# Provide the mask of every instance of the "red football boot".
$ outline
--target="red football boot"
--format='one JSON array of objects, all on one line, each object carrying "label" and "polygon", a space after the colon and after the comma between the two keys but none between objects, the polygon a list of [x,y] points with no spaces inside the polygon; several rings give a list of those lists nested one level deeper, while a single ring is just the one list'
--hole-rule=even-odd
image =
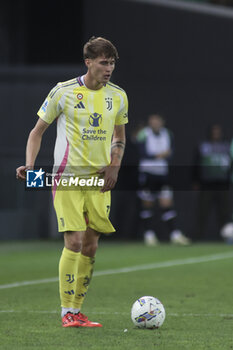
[{"label": "red football boot", "polygon": [[77,327],[102,327],[102,324],[95,322],[89,321],[87,316],[79,312],[78,314],[74,314],[73,317],[74,320],[76,325],[74,326]]},{"label": "red football boot", "polygon": [[68,312],[62,319],[62,327],[77,327],[78,325],[74,318],[75,315],[70,312]]}]

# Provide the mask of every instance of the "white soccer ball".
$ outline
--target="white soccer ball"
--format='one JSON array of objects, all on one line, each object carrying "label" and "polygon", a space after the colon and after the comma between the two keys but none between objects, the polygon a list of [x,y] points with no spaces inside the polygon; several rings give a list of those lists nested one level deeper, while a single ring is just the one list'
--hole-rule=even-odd
[{"label": "white soccer ball", "polygon": [[230,223],[225,224],[222,228],[220,232],[221,236],[226,240],[231,239],[233,239],[233,224],[232,222],[228,222]]},{"label": "white soccer ball", "polygon": [[152,296],[143,296],[134,302],[134,303],[131,310],[131,318],[134,324],[135,325],[139,328],[149,328],[149,329],[162,327],[161,326],[165,320],[166,312],[165,314],[165,309],[162,303],[156,298]]}]

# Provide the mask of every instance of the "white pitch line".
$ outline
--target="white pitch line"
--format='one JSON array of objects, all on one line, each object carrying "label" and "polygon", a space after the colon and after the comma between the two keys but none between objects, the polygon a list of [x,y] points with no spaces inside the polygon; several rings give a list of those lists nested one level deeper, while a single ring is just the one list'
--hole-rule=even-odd
[{"label": "white pitch line", "polygon": [[56,282],[58,281],[58,277],[54,277],[52,278],[43,279],[37,280],[25,281],[12,283],[3,285],[0,285],[0,289],[6,289],[18,287],[33,285],[47,283]]},{"label": "white pitch line", "polygon": [[[233,318],[233,314],[225,314],[221,313],[217,314],[209,313],[205,313],[201,314],[197,313],[167,313],[167,316],[172,317],[222,317]],[[3,313],[24,313],[47,314],[60,314],[60,310],[49,310],[51,311],[45,310],[0,310],[0,314]],[[129,313],[125,312],[97,312],[89,311],[88,314],[99,315],[129,315]]]},{"label": "white pitch line", "polygon": [[[103,270],[94,272],[93,276],[97,277],[102,276],[118,274],[134,272],[146,270],[156,269],[170,267],[180,266],[192,264],[202,263],[221,260],[233,258],[233,252],[229,252],[225,253],[221,253],[212,255],[188,258],[184,259],[172,260],[161,262],[134,266],[116,269]],[[58,281],[58,277],[36,280],[18,282],[7,284],[0,285],[0,290],[26,286],[33,285],[48,283],[56,282]]]}]

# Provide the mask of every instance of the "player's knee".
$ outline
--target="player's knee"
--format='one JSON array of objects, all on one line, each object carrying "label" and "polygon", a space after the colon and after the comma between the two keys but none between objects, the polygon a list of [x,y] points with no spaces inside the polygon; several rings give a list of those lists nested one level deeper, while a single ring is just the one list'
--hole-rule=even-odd
[{"label": "player's knee", "polygon": [[142,207],[146,209],[150,209],[153,208],[154,204],[154,201],[143,200],[142,203]]},{"label": "player's knee", "polygon": [[82,247],[82,241],[81,236],[76,234],[77,233],[66,232],[64,235],[65,247],[70,250],[76,252],[77,252],[81,251]]},{"label": "player's knee", "polygon": [[83,242],[82,250],[82,254],[89,257],[94,257],[96,253],[98,246],[98,242],[94,241],[96,242]]},{"label": "player's knee", "polygon": [[170,198],[160,198],[159,203],[161,208],[168,209],[173,207],[173,200]]}]

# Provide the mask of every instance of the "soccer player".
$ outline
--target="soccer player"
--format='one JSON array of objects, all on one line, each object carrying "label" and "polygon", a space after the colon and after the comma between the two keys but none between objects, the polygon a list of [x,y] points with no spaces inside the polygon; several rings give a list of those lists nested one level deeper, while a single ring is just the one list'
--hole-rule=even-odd
[{"label": "soccer player", "polygon": [[142,208],[140,215],[143,224],[145,245],[155,245],[158,243],[158,239],[154,230],[154,206],[157,199],[161,212],[161,219],[165,224],[169,233],[171,242],[176,244],[185,245],[190,244],[190,240],[182,234],[182,232],[176,227],[176,218],[177,214],[174,207],[173,192],[169,186],[169,179],[168,175],[169,169],[169,161],[173,151],[171,131],[164,127],[164,121],[163,117],[157,114],[151,114],[148,119],[148,125],[138,133],[137,138],[140,156],[139,168],[140,176],[140,183],[145,190],[139,192],[139,196],[141,200]]},{"label": "soccer player", "polygon": [[93,37],[84,45],[83,54],[87,71],[85,75],[56,85],[51,91],[42,105],[38,113],[39,119],[29,135],[26,150],[26,165],[17,168],[16,173],[17,178],[25,180],[27,170],[34,168],[35,161],[39,151],[43,134],[53,121],[57,120],[57,136],[54,153],[54,167],[57,179],[62,177],[66,172],[81,176],[92,175],[104,177],[104,184],[101,189],[93,190],[83,189],[77,190],[60,190],[59,186],[54,185],[53,190],[54,205],[57,217],[59,231],[64,233],[64,246],[59,265],[59,285],[62,310],[61,314],[63,327],[102,327],[100,323],[92,322],[80,311],[90,283],[93,271],[96,251],[101,234],[106,234],[116,231],[109,220],[110,200],[110,191],[116,183],[125,147],[125,125],[128,121],[128,103],[126,93],[118,86],[109,82],[118,56],[117,50],[111,42],[101,37]]}]

